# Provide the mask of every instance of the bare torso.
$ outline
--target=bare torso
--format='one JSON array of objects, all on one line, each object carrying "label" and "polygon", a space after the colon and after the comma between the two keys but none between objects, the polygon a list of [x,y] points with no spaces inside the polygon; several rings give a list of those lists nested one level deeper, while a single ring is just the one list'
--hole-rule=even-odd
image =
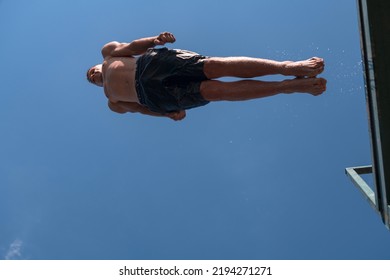
[{"label": "bare torso", "polygon": [[139,103],[136,91],[135,84],[136,58],[132,57],[106,57],[103,63],[102,70],[103,74],[104,86],[104,91],[107,97],[110,101],[115,103],[119,101],[126,102],[135,102]]}]

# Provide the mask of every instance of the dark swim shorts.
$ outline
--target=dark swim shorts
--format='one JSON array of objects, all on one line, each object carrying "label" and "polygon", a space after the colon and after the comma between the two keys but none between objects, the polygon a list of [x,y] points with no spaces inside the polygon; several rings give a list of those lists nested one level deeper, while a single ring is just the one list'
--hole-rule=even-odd
[{"label": "dark swim shorts", "polygon": [[137,60],[136,78],[136,89],[140,103],[147,107],[149,110],[160,113],[166,113],[189,109],[205,105],[210,102],[202,97],[200,93],[200,86],[201,82],[207,79],[203,71],[204,59],[207,57],[189,51],[163,48],[157,49],[150,49]]}]

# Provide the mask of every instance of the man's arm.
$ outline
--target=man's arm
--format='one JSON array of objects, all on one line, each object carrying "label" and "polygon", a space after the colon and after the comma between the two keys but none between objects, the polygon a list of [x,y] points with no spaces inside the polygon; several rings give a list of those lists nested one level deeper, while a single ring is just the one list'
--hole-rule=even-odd
[{"label": "man's arm", "polygon": [[159,35],[152,37],[138,39],[133,41],[129,43],[124,43],[112,42],[108,43],[103,47],[102,52],[103,57],[111,56],[114,57],[122,57],[138,55],[145,53],[148,49],[153,47],[157,45],[163,45],[166,43],[172,43],[176,41],[176,40],[173,34],[168,32],[164,32]]},{"label": "man's arm", "polygon": [[111,110],[117,113],[123,114],[128,112],[135,113],[139,113],[151,116],[160,117],[167,117],[172,119],[176,121],[184,119],[186,115],[185,111],[174,112],[163,114],[158,113],[151,111],[145,107],[137,103],[133,102],[121,102],[121,101],[114,103],[110,101],[108,101],[108,105]]}]

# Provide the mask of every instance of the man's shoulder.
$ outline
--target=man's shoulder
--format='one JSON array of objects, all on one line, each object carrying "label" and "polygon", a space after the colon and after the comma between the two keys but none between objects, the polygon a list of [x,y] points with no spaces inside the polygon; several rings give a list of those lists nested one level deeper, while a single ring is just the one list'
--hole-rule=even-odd
[{"label": "man's shoulder", "polygon": [[103,57],[105,58],[111,56],[112,56],[112,54],[120,44],[120,43],[116,41],[113,41],[106,43],[103,47],[101,51]]}]

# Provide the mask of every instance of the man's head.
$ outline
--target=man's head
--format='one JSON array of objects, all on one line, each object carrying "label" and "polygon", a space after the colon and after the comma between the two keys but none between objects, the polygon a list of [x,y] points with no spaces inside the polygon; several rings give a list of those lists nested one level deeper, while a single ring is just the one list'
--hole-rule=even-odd
[{"label": "man's head", "polygon": [[102,66],[103,65],[99,64],[94,66],[89,69],[88,70],[86,75],[89,82],[102,87],[103,85]]}]

